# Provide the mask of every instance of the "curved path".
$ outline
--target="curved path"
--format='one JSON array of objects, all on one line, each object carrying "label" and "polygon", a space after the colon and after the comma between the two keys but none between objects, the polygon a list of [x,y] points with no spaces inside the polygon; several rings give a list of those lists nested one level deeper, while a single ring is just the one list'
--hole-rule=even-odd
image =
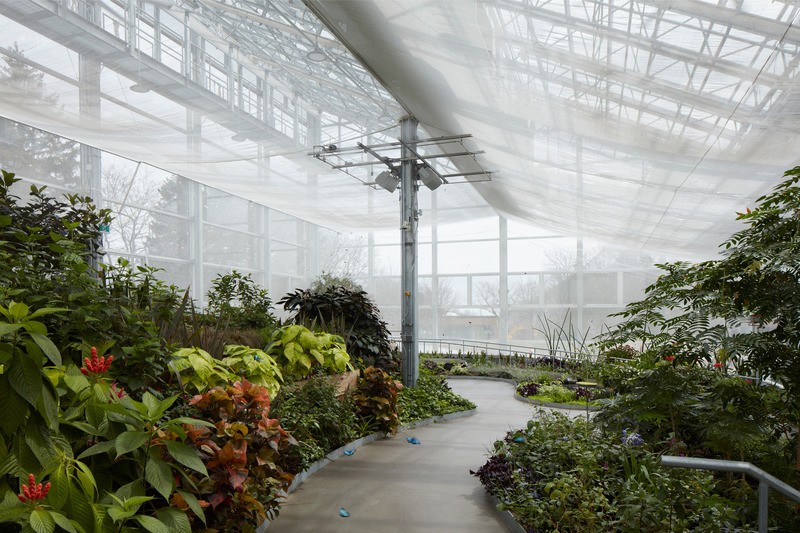
[{"label": "curved path", "polygon": [[[507,430],[524,426],[536,407],[513,399],[514,387],[508,383],[484,380],[460,379],[448,381],[453,391],[477,403],[477,413],[473,416],[408,430],[392,438],[381,439],[358,449],[354,455],[341,457],[305,481],[285,502],[278,517],[268,528],[269,533],[333,532],[366,533],[485,533],[506,531],[498,515],[489,503],[477,478],[468,474],[483,464],[494,441],[504,436]],[[420,441],[420,445],[409,444],[405,438],[414,436]],[[343,507],[351,514],[346,518],[340,517],[338,510]]]}]

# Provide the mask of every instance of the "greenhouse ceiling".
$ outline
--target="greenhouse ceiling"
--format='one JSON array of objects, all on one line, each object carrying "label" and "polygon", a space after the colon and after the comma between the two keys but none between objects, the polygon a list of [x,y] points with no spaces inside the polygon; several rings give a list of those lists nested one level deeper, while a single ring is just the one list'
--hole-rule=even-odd
[{"label": "greenhouse ceiling", "polygon": [[[398,197],[369,184],[383,167],[358,164],[335,171],[335,152],[322,163],[323,146],[375,145],[397,140],[399,119],[411,115],[420,122],[421,138],[470,134],[462,146],[480,154],[436,160],[442,173],[493,171],[492,177],[470,177],[422,194],[426,208],[420,223],[456,222],[496,213],[554,231],[580,235],[636,249],[699,256],[712,256],[723,239],[739,227],[734,216],[779,181],[783,171],[800,163],[800,85],[798,81],[800,7],[796,2],[772,0],[665,1],[513,0],[498,1],[446,0],[305,1],[225,0],[0,0],[0,52],[42,73],[37,86],[7,69],[0,76],[0,115],[155,166],[320,224],[337,228],[397,228],[399,217]],[[428,152],[455,150],[445,145],[428,147]]]}]

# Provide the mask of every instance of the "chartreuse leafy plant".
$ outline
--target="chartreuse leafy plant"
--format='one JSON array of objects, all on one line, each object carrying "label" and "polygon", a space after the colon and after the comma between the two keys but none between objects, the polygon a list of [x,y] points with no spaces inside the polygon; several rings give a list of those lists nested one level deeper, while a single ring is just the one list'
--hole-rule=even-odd
[{"label": "chartreuse leafy plant", "polygon": [[196,347],[179,349],[174,352],[169,367],[179,376],[182,389],[195,393],[218,386],[226,387],[243,377],[253,383],[267,388],[271,395],[277,394],[282,380],[282,373],[275,361],[262,350],[239,345],[226,345],[223,352],[228,356],[221,360],[214,359],[208,352]]},{"label": "chartreuse leafy plant", "polygon": [[229,367],[211,356],[208,352],[196,347],[179,349],[173,352],[169,365],[179,376],[181,388],[193,392],[201,392],[217,386],[226,386],[236,380],[236,376]]},{"label": "chartreuse leafy plant", "polygon": [[275,331],[266,353],[276,361],[285,379],[302,380],[316,373],[329,374],[342,373],[353,368],[342,338],[336,335],[322,332],[314,332],[303,326],[295,324],[285,326]]},{"label": "chartreuse leafy plant", "polygon": [[261,350],[241,345],[225,345],[224,352],[226,356],[221,363],[227,366],[237,376],[244,377],[253,384],[267,388],[272,398],[277,394],[283,379],[281,371],[274,359]]}]

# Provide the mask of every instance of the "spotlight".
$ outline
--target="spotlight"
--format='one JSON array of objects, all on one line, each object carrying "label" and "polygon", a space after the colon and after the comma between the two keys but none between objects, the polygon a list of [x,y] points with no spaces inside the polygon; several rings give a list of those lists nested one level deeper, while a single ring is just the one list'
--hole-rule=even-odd
[{"label": "spotlight", "polygon": [[231,140],[232,140],[236,142],[242,142],[246,140],[247,138],[246,136],[239,133],[237,133],[231,136]]},{"label": "spotlight", "polygon": [[384,171],[377,175],[374,182],[384,189],[392,193],[397,187],[399,183],[399,179],[390,171]]},{"label": "spotlight", "polygon": [[441,178],[429,167],[425,166],[418,170],[418,178],[425,186],[431,190],[437,189],[443,182],[442,178]]},{"label": "spotlight", "polygon": [[150,89],[146,86],[140,83],[136,83],[130,86],[130,90],[133,92],[140,93],[146,93],[150,91]]},{"label": "spotlight", "polygon": [[323,145],[322,148],[324,151],[331,152],[336,151],[338,147],[334,144],[331,144],[327,145]]}]

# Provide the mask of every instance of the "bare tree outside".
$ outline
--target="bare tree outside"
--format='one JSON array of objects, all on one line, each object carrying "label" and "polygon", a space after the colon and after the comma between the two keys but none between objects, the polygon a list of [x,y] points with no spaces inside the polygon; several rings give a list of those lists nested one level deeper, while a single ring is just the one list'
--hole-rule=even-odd
[{"label": "bare tree outside", "polygon": [[354,279],[365,276],[368,271],[368,262],[366,242],[366,237],[331,231],[321,231],[319,237],[319,263],[321,271],[339,277]]},{"label": "bare tree outside", "polygon": [[107,205],[114,213],[114,220],[112,224],[112,231],[109,235],[109,245],[116,250],[132,254],[147,254],[147,243],[150,233],[152,218],[151,210],[156,206],[160,197],[159,189],[160,184],[152,178],[153,170],[141,166],[138,173],[120,164],[108,163],[103,165],[102,190]]}]

